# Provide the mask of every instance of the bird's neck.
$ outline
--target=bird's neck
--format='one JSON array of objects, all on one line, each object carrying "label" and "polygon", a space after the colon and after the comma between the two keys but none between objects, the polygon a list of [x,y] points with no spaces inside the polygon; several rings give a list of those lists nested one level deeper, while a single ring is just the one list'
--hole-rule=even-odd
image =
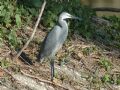
[{"label": "bird's neck", "polygon": [[59,20],[59,26],[60,24],[61,28],[65,28],[63,29],[68,30],[68,26],[66,21],[62,19]]}]

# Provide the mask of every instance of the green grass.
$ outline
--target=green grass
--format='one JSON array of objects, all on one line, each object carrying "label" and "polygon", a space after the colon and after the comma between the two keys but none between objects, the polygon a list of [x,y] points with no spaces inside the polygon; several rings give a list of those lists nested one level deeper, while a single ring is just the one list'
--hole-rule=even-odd
[{"label": "green grass", "polygon": [[87,48],[83,48],[82,51],[83,55],[86,55],[87,56],[91,54],[95,51],[96,51],[96,48],[94,47],[85,47]]},{"label": "green grass", "polygon": [[[16,0],[1,0],[0,3],[0,38],[1,44],[3,40],[9,41],[8,42],[9,46],[13,48],[15,48],[19,47],[22,41],[19,40],[21,40],[20,37],[17,36],[17,32],[23,28],[24,27],[28,25],[32,22],[32,17],[34,17],[34,15],[36,11],[37,10],[35,10],[31,8],[31,9],[26,7],[26,8],[21,5],[17,5]],[[33,11],[34,11],[33,14],[30,13]]]},{"label": "green grass", "polygon": [[112,66],[111,61],[104,57],[101,57],[99,63],[100,66],[104,68],[105,68],[106,71],[109,71],[110,70]]}]

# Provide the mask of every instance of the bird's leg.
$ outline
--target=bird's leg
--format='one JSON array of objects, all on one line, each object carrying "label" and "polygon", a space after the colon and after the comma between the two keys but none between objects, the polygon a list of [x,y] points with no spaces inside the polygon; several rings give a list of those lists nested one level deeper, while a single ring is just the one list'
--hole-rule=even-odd
[{"label": "bird's leg", "polygon": [[53,81],[55,75],[54,70],[54,58],[51,58],[50,62],[51,68],[51,81]]}]

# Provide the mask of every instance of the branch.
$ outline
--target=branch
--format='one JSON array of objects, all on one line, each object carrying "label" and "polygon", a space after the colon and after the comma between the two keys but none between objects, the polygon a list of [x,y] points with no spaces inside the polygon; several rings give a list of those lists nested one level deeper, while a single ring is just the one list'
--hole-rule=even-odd
[{"label": "branch", "polygon": [[53,82],[42,79],[36,76],[35,76],[28,74],[21,70],[21,73],[26,76],[31,78],[36,79],[41,82],[46,83],[48,84],[57,86],[65,90],[69,90],[65,87],[63,86],[65,85],[61,85],[57,83],[53,83]]},{"label": "branch", "polygon": [[34,36],[39,23],[44,10],[46,4],[46,0],[44,0],[44,3],[43,4],[39,15],[34,28],[33,31],[32,35],[31,36],[24,46],[15,57],[14,59],[16,60],[21,54],[28,45],[29,45],[30,41],[32,41],[32,40]]},{"label": "branch", "polygon": [[105,7],[99,7],[97,8],[93,8],[93,10],[98,11],[105,11],[116,12],[120,12],[120,9],[119,8],[115,8]]}]

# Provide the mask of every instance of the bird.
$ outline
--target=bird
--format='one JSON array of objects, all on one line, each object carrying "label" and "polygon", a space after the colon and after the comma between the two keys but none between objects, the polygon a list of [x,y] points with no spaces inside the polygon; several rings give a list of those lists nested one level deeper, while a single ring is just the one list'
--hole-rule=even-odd
[{"label": "bird", "polygon": [[54,74],[54,62],[56,53],[60,50],[63,45],[68,35],[68,25],[66,21],[66,19],[72,18],[75,19],[81,20],[81,18],[77,17],[74,16],[66,12],[62,12],[59,17],[58,20],[58,24],[54,26],[52,30],[48,33],[42,43],[37,59],[37,61],[43,62],[44,58],[47,57],[48,57],[50,61],[51,71],[51,81],[53,81],[55,75]]}]

